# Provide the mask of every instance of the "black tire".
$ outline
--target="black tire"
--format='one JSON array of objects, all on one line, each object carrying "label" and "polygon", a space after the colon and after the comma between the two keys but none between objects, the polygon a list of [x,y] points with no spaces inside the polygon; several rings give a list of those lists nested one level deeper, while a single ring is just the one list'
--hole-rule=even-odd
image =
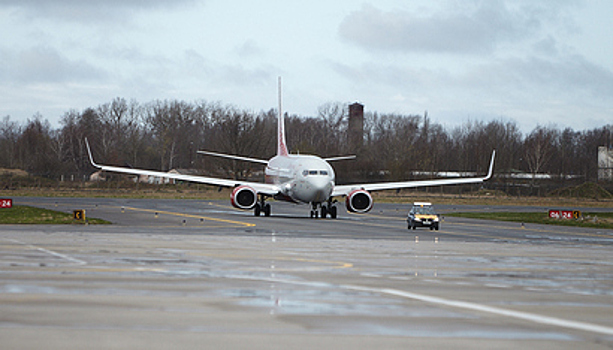
[{"label": "black tire", "polygon": [[268,203],[264,205],[264,214],[267,218],[268,217],[271,215],[271,208],[270,203],[269,205]]},{"label": "black tire", "polygon": [[256,204],[254,208],[254,216],[260,216],[261,212],[261,208],[259,204]]},{"label": "black tire", "polygon": [[330,209],[330,216],[332,219],[336,219],[337,217],[337,208],[336,206],[332,206]]}]

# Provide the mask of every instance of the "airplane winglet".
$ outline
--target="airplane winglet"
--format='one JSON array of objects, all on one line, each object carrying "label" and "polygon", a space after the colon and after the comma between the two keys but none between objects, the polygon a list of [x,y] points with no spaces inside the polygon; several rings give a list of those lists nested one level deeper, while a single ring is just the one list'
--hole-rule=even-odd
[{"label": "airplane winglet", "polygon": [[88,141],[87,137],[85,137],[86,148],[87,148],[89,159],[92,165],[93,166],[97,168],[102,168],[102,167],[98,165],[94,162],[91,150]]},{"label": "airplane winglet", "polygon": [[493,175],[493,171],[495,155],[496,151],[494,150],[493,150],[489,167],[488,173],[483,179],[483,181],[489,180],[492,176]]}]

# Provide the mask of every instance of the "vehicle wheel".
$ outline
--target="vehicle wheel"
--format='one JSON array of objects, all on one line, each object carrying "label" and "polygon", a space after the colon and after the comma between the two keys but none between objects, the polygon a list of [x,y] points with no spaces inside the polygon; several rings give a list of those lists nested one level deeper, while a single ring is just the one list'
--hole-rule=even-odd
[{"label": "vehicle wheel", "polygon": [[261,212],[261,208],[259,204],[256,204],[254,208],[254,215],[256,216],[260,216]]},{"label": "vehicle wheel", "polygon": [[436,228],[434,229],[438,231],[439,229],[439,225],[437,225],[433,228]]},{"label": "vehicle wheel", "polygon": [[329,214],[328,213],[327,207],[322,205],[321,208],[321,218],[327,218],[325,217]]}]

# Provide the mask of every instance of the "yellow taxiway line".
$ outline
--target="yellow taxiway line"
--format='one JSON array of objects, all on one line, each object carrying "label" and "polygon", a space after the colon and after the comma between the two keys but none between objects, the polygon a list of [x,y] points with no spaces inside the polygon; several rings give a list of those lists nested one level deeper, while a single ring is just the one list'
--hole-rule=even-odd
[{"label": "yellow taxiway line", "polygon": [[146,209],[130,207],[121,207],[127,210],[147,212],[169,215],[199,219],[202,218],[206,220],[214,221],[232,224],[242,226],[251,227],[256,226],[256,224],[250,223],[231,220],[209,217],[200,215],[196,215],[181,213],[171,212],[167,211],[163,211],[152,209]]}]

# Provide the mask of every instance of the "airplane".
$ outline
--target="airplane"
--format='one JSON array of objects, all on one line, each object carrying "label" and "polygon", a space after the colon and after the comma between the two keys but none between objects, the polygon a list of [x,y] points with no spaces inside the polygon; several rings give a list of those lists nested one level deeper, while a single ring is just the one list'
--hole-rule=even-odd
[{"label": "airplane", "polygon": [[314,155],[290,154],[286,144],[284,119],[282,111],[281,94],[281,80],[279,77],[279,111],[277,124],[277,154],[268,160],[204,151],[197,151],[201,154],[258,163],[265,166],[265,183],[190,175],[174,174],[156,171],[95,164],[87,138],[85,140],[89,158],[93,167],[106,171],[137,175],[143,175],[160,177],[231,188],[230,202],[236,208],[244,210],[254,210],[254,216],[271,216],[271,205],[265,201],[269,198],[300,204],[311,204],[310,218],[331,218],[336,219],[338,214],[336,197],[344,197],[346,209],[354,213],[367,213],[372,209],[374,202],[370,192],[385,190],[447,185],[482,183],[492,177],[496,150],[493,150],[487,175],[482,177],[370,183],[342,185],[335,185],[335,172],[330,162],[355,158],[355,156],[344,156],[328,158],[322,158]]}]

